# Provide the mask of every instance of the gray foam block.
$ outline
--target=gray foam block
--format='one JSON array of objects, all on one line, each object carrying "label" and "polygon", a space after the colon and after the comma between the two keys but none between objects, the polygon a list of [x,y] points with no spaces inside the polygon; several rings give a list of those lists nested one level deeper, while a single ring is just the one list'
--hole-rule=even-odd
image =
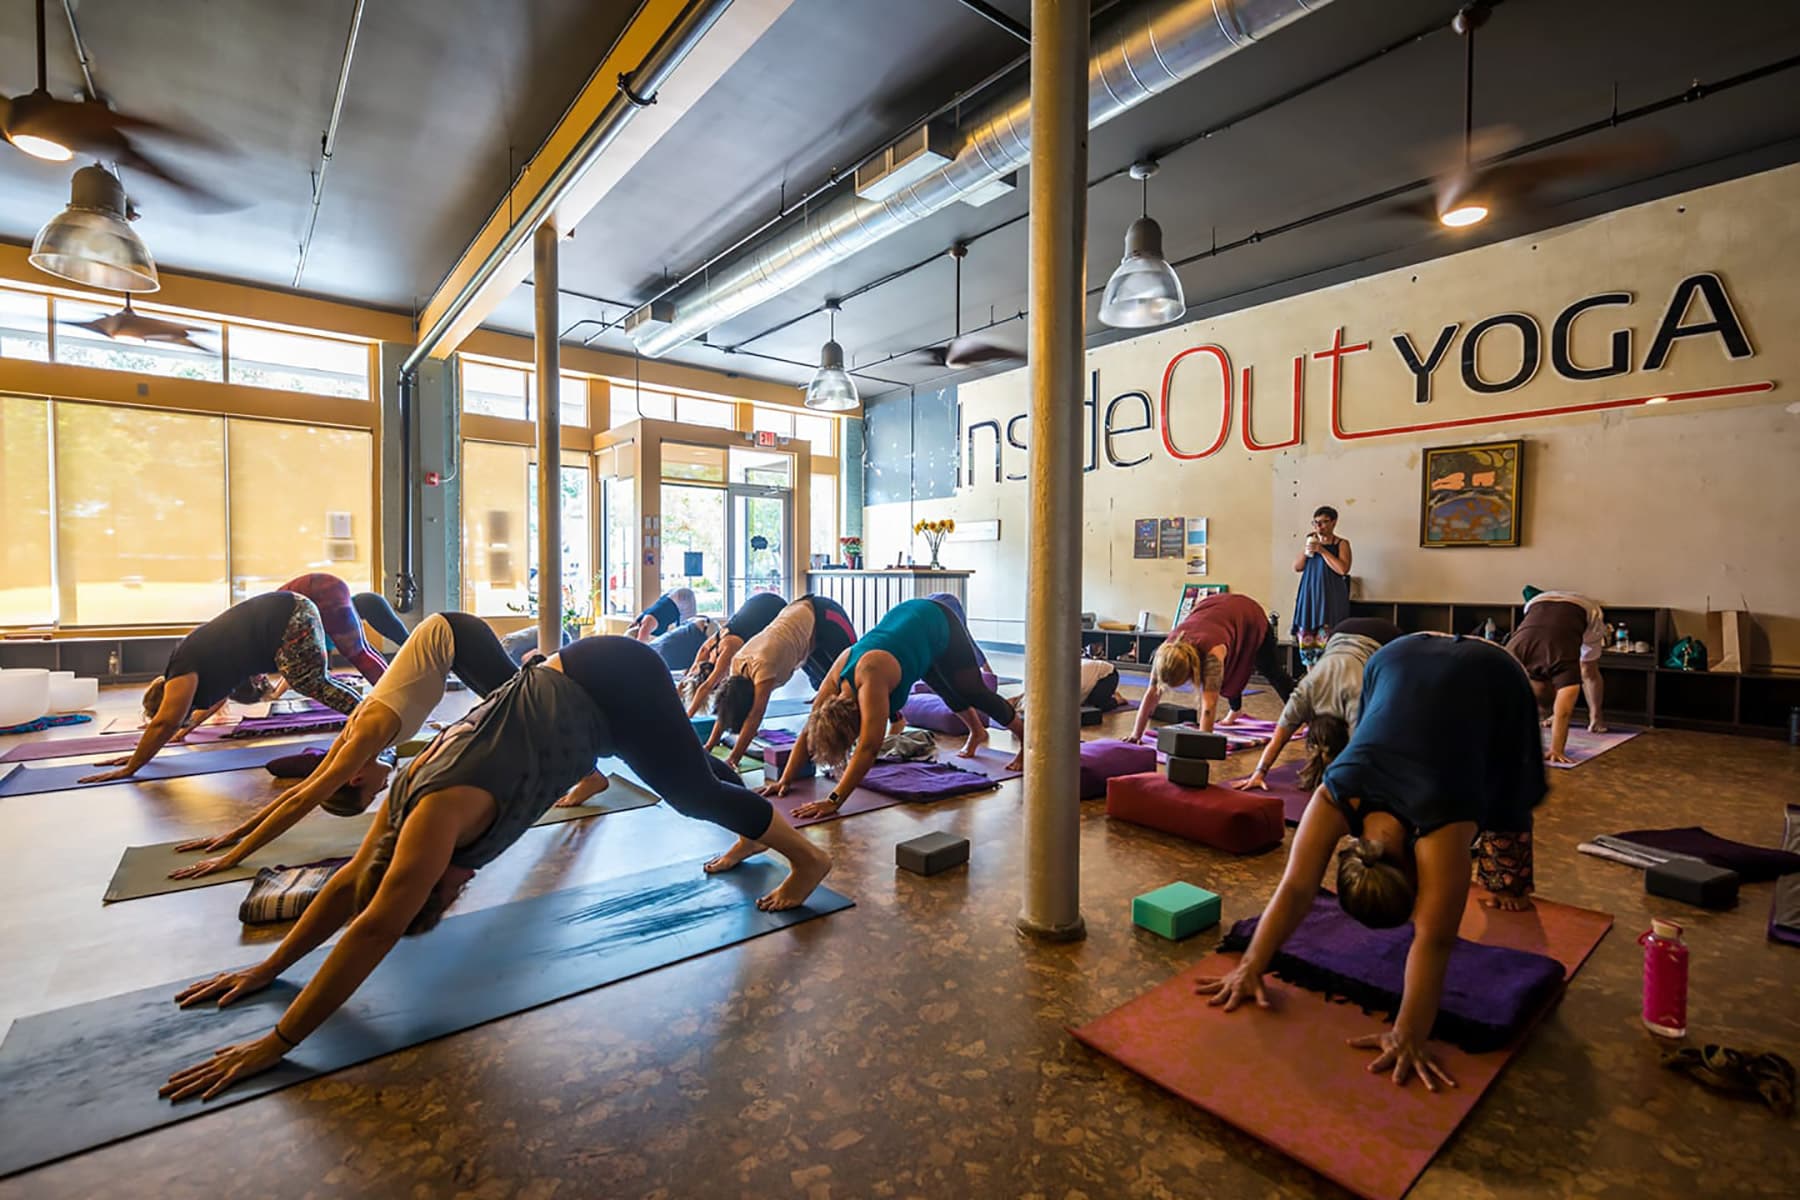
[{"label": "gray foam block", "polygon": [[1208,786],[1210,781],[1209,762],[1204,759],[1177,757],[1171,756],[1167,765],[1167,776],[1171,782],[1187,787],[1204,788]]},{"label": "gray foam block", "polygon": [[1080,725],[1085,728],[1102,725],[1104,714],[1098,707],[1084,706],[1080,710]]},{"label": "gray foam block", "polygon": [[[723,875],[706,875],[698,859],[447,918],[430,934],[401,940],[352,998],[282,1063],[209,1101],[172,1104],[156,1094],[173,1071],[207,1058],[221,1046],[264,1035],[323,961],[328,947],[311,953],[271,987],[228,1008],[177,1009],[172,998],[189,980],[181,980],[17,1020],[0,1046],[0,1177],[241,1102],[340,1069],[851,907],[852,901],[824,886],[805,905],[785,912],[761,913],[753,902],[787,874],[778,863],[750,861]],[[220,969],[243,966],[255,957],[249,949]]]},{"label": "gray foam block", "polygon": [[1175,725],[1162,728],[1157,731],[1157,748],[1159,752],[1172,758],[1176,757],[1217,761],[1225,759],[1230,751],[1229,743],[1223,735],[1216,733],[1205,733],[1195,726],[1187,725]]},{"label": "gray foam block", "polygon": [[896,844],[896,864],[902,868],[921,875],[933,875],[967,862],[969,858],[969,843],[967,839],[941,832],[934,832]]},{"label": "gray foam block", "polygon": [[1164,702],[1158,704],[1153,711],[1153,718],[1159,722],[1172,723],[1190,723],[1198,719],[1197,709],[1191,706]]}]

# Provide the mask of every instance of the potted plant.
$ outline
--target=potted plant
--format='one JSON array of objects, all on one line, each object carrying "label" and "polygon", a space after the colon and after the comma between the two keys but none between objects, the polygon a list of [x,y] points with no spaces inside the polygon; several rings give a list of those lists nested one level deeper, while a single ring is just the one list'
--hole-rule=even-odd
[{"label": "potted plant", "polygon": [[914,534],[923,534],[930,549],[930,560],[927,569],[936,570],[942,569],[939,559],[941,546],[947,535],[955,530],[955,522],[952,518],[932,519],[923,519],[915,523]]},{"label": "potted plant", "polygon": [[853,536],[839,538],[840,549],[847,567],[851,569],[860,569],[862,565],[862,542],[860,537]]}]

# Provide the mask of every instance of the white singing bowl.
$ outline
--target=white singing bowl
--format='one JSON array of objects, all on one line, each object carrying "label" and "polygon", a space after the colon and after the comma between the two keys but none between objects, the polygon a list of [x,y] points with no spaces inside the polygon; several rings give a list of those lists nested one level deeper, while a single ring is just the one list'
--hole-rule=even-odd
[{"label": "white singing bowl", "polygon": [[97,678],[78,678],[71,672],[52,672],[49,683],[49,711],[59,713],[72,712],[90,708],[97,702],[99,684]]},{"label": "white singing bowl", "polygon": [[20,668],[0,670],[0,727],[22,724],[38,719],[47,713],[49,698],[49,673],[46,669]]}]

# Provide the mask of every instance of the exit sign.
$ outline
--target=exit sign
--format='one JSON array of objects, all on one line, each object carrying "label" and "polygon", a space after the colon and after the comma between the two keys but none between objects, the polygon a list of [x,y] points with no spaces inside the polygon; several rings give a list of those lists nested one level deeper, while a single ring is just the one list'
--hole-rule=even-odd
[{"label": "exit sign", "polygon": [[779,444],[777,435],[774,431],[760,430],[755,432],[755,444],[759,447],[775,447]]}]

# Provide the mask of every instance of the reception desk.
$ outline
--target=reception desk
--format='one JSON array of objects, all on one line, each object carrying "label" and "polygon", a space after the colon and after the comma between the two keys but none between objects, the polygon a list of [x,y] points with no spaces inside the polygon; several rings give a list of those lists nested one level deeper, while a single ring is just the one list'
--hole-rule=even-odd
[{"label": "reception desk", "polygon": [[845,609],[859,633],[872,629],[890,609],[904,601],[940,593],[954,595],[966,608],[969,571],[898,568],[877,570],[811,570],[807,572],[808,589],[811,593],[833,599]]}]

